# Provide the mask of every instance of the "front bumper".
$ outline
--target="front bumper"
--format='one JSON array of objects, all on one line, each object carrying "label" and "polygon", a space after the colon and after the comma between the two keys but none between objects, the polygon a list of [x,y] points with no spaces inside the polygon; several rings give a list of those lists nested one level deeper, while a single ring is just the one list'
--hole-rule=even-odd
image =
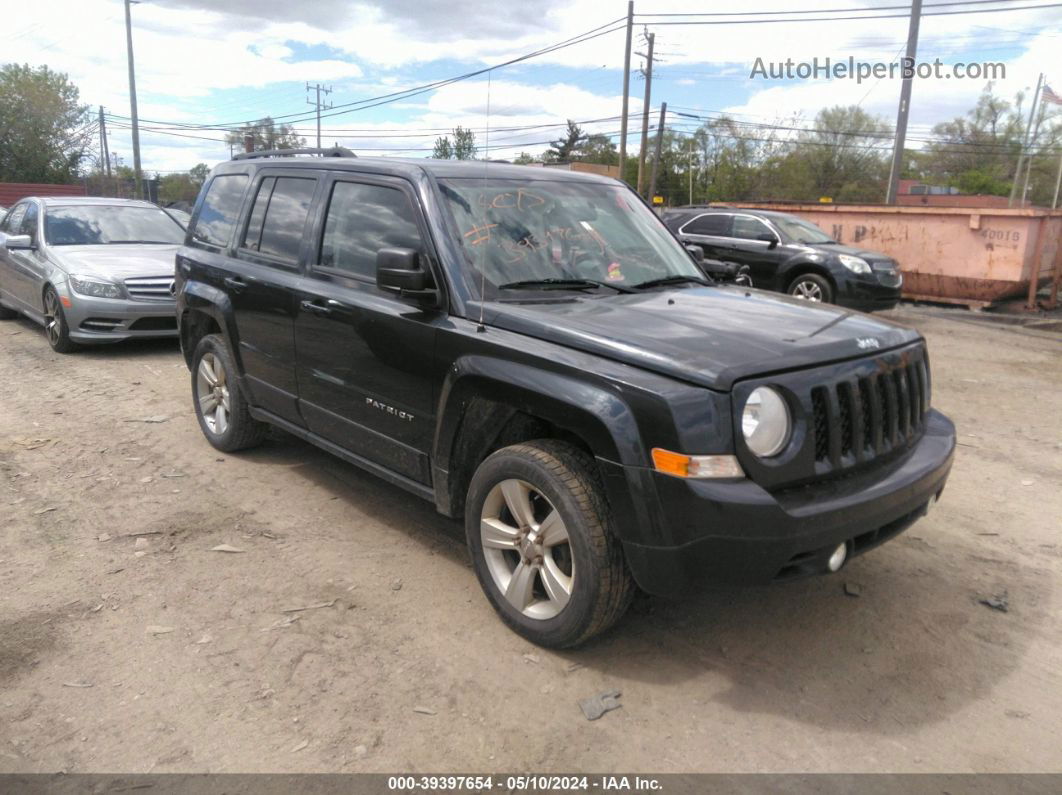
[{"label": "front bumper", "polygon": [[901,298],[902,278],[895,280],[897,284],[887,285],[879,281],[880,275],[876,272],[867,276],[845,278],[838,286],[836,303],[841,306],[862,311],[872,311],[894,308]]},{"label": "front bumper", "polygon": [[125,299],[106,299],[87,297],[68,291],[66,295],[72,305],[64,308],[71,339],[81,344],[110,343],[135,338],[171,338],[178,336],[175,301],[148,301]]},{"label": "front bumper", "polygon": [[658,532],[668,543],[659,546],[624,538],[625,554],[634,578],[642,589],[658,595],[674,595],[696,584],[762,584],[826,571],[826,558],[840,543],[847,543],[849,559],[898,534],[923,515],[943,489],[951,467],[955,445],[955,427],[943,414],[930,410],[923,437],[903,456],[853,475],[808,486],[769,493],[749,480],[733,481],[685,480],[653,472],[649,476],[655,494]]}]

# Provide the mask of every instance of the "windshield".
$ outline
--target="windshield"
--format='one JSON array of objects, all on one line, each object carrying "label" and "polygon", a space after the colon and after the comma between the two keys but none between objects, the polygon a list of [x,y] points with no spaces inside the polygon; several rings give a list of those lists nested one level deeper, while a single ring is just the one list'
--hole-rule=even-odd
[{"label": "windshield", "polygon": [[135,243],[151,243],[182,244],[184,239],[184,231],[175,219],[160,209],[155,208],[115,205],[73,205],[48,208],[45,220],[45,236],[47,243],[54,246]]},{"label": "windshield", "polygon": [[777,215],[779,216],[771,216],[771,220],[793,241],[803,244],[811,244],[832,243],[836,242],[815,225],[798,217]]},{"label": "windshield", "polygon": [[[487,296],[516,298],[515,290],[527,290],[529,282],[547,281],[549,289],[566,289],[558,280],[596,282],[619,289],[596,291],[602,296],[613,295],[652,280],[680,276],[704,278],[696,265],[658,219],[627,188],[598,183],[503,179],[469,179],[441,179],[441,185],[471,267],[466,274],[470,292],[479,297],[481,281]],[[573,284],[569,289],[585,291],[586,285]]]}]

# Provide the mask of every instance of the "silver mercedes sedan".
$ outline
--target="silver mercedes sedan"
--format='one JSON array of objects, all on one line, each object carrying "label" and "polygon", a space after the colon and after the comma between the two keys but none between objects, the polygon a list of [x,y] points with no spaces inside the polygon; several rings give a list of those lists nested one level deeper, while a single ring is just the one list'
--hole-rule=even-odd
[{"label": "silver mercedes sedan", "polygon": [[0,223],[0,319],[10,319],[22,314],[44,326],[49,344],[56,352],[67,353],[84,344],[109,343],[136,337],[177,337],[175,303],[170,289],[174,279],[175,255],[185,236],[185,231],[173,217],[150,202],[120,199],[55,197],[23,199],[12,207]]}]

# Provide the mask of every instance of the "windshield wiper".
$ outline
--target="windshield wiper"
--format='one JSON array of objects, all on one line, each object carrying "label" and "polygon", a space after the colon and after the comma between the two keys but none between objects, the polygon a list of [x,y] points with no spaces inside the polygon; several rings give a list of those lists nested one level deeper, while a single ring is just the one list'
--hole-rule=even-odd
[{"label": "windshield wiper", "polygon": [[534,280],[521,280],[500,285],[499,289],[542,289],[546,290],[553,289],[571,289],[575,290],[602,287],[607,287],[622,293],[631,293],[635,291],[630,288],[607,282],[587,279],[570,279],[547,278]]},{"label": "windshield wiper", "polygon": [[178,245],[167,241],[152,240],[114,240],[107,243],[112,245],[121,244],[155,244]]},{"label": "windshield wiper", "polygon": [[634,285],[634,289],[644,289],[661,286],[685,283],[694,283],[705,286],[714,286],[714,283],[700,277],[681,275],[674,275],[650,280]]}]

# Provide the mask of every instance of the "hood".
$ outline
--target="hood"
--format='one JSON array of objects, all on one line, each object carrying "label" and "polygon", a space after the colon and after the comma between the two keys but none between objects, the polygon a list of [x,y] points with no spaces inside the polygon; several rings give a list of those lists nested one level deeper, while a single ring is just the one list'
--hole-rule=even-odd
[{"label": "hood", "polygon": [[179,245],[161,244],[104,244],[76,246],[54,246],[49,248],[49,254],[68,274],[91,275],[113,280],[122,280],[135,277],[173,276],[175,272],[175,258]]},{"label": "hood", "polygon": [[726,286],[676,289],[565,301],[525,303],[489,302],[485,314],[490,325],[581,350],[718,390],[729,390],[734,383],[746,377],[827,364],[834,361],[867,356],[920,339],[916,331],[831,305],[815,305],[775,293]]},{"label": "hood", "polygon": [[808,247],[819,253],[839,255],[842,254],[861,257],[869,263],[886,261],[894,263],[894,259],[888,255],[881,252],[858,248],[841,244],[815,244]]}]

